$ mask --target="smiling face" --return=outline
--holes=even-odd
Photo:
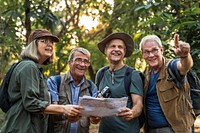
[[[38,62],[44,62],[44,61],[52,56],[54,52],[54,43],[52,38],[44,37],[46,38],[41,38],[37,39],[38,52],[40,56],[40,61]]]
[[[73,54],[73,58],[68,62],[70,68],[70,72],[74,80],[81,80],[87,70],[90,65],[89,59],[90,57],[90,55],[85,54],[81,53],[83,52],[77,51]]]
[[[110,41],[105,50],[105,53],[109,61],[109,62],[114,63],[118,63],[123,61],[125,54],[125,49],[126,49],[125,45],[123,41],[119,39],[114,39]]]
[[[144,43],[141,47],[143,58],[145,59],[146,63],[150,65],[154,70],[154,71],[158,71],[162,66],[163,49],[162,47],[159,47],[158,43],[156,41],[152,40],[149,40],[145,42]]]

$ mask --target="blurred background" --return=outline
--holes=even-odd
[[[56,46],[56,52],[57,58],[55,64],[45,67],[45,73],[47,76],[59,74],[66,72],[68,70],[67,61],[70,50],[79,46],[86,48],[92,53],[91,60],[91,65],[88,70],[87,77],[94,81],[97,70],[103,66],[107,65],[107,61],[104,55],[97,49],[97,43],[103,38],[109,34],[115,32],[125,32],[131,35],[135,44],[135,48],[133,54],[125,60],[127,64],[139,70],[143,71],[145,68],[145,63],[141,56],[141,53],[139,49],[139,43],[142,37],[148,34],[155,34],[160,37],[165,48],[165,55],[170,58],[176,58],[172,48],[174,47],[172,42],[174,33],[178,33],[180,35],[180,39],[191,44],[191,53],[195,63],[193,68],[200,77],[200,44],[200,0],[194,0],[131,0],[61,0],[0,0],[0,80],[1,82],[12,63],[20,60],[19,55],[21,51],[27,44],[27,39],[31,32],[39,28],[44,28],[49,30],[60,38],[60,42]],[[0,128],[4,114],[0,112]]]

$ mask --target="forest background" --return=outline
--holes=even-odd
[[[108,63],[105,56],[97,49],[97,43],[107,35],[114,32],[125,32],[131,35],[134,41],[135,47],[133,54],[129,58],[125,59],[125,63],[139,70],[144,71],[146,65],[144,60],[142,58],[139,48],[139,44],[143,36],[150,34],[157,34],[161,39],[165,49],[164,55],[170,58],[176,58],[176,57],[173,51],[173,37],[175,33],[179,34],[181,40],[188,42],[191,46],[191,52],[194,62],[193,68],[197,73],[200,76],[200,25],[200,0],[118,0],[41,0],[0,0],[0,82],[2,81],[7,71],[13,63],[20,60],[20,53],[27,44],[27,39],[31,32],[39,28],[44,28],[49,30],[60,38],[60,42],[56,44],[56,53],[57,57],[56,62],[52,65],[45,67],[45,73],[47,77],[58,74],[65,73],[68,69],[67,61],[69,53],[74,47],[83,47],[87,49],[92,53],[91,58],[91,65],[86,75],[90,79],[94,81],[96,72],[102,67],[109,64]],[[4,115],[4,114],[0,112],[0,128]]]

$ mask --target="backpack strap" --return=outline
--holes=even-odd
[[[56,81],[58,91],[57,89],[58,93],[59,91],[60,86],[61,82],[61,76],[60,75],[55,75],[57,76],[54,76],[55,81]]]
[[[104,75],[104,73],[108,68],[109,70],[109,66],[106,66],[104,67],[100,70],[97,78],[96,83],[97,88],[99,88],[100,83]]]
[[[126,72],[124,78],[124,85],[126,92],[129,97],[131,97],[130,89],[131,81],[132,72],[135,71],[135,72],[137,71],[133,68],[128,66],[126,70]],[[139,123],[140,128],[142,128],[145,122],[145,117],[144,110],[142,110],[142,112],[140,116],[138,117]],[[142,78],[143,82],[144,85],[144,78],[145,80],[144,75],[142,72],[138,71],[141,78]]]
[[[167,66],[167,70],[169,74],[169,79],[174,82],[177,88],[182,91],[183,95],[182,99],[183,105],[182,110],[185,114],[186,112],[184,98],[187,98],[186,93],[184,89],[184,87],[181,83],[176,77],[172,71],[171,67],[172,69],[172,65],[174,61],[175,60],[171,60],[167,63],[166,68]]]
[[[184,88],[180,81],[178,80],[172,71],[171,67],[172,69],[172,65],[174,61],[175,60],[170,60],[167,64],[167,66],[166,64],[167,70],[168,71],[170,78],[169,76],[170,80],[171,80],[176,84],[177,88],[182,89],[180,90],[184,91]]]
[[[128,66],[125,73],[124,80],[124,85],[127,95],[130,96],[131,95],[130,92],[131,79],[131,75],[133,74],[131,74],[133,70],[136,70],[133,68]]]
[[[92,82],[93,81],[89,80],[88,81],[90,85],[88,89],[89,89],[89,92],[92,97]]]

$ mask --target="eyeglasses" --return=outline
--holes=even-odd
[[[144,52],[143,50],[143,54],[146,56],[149,56],[151,52],[154,56],[155,55],[158,53],[159,49],[154,49],[150,51],[145,50]]]
[[[55,43],[51,40],[49,39],[38,39],[38,42],[44,43],[48,45],[53,44]]]
[[[84,65],[89,66],[90,66],[90,61],[86,59],[79,58],[75,58],[73,59],[72,60],[72,61],[78,64],[84,63]]]

